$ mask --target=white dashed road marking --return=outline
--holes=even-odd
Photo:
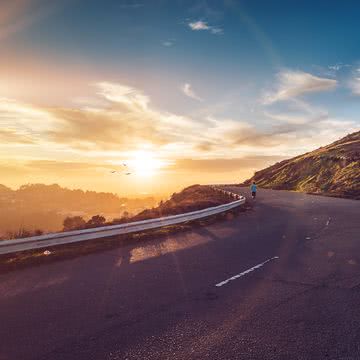
[[[327,221],[326,226],[329,226],[331,220],[330,216],[329,219]]]
[[[259,268],[263,266],[267,263],[271,261],[280,258],[277,256],[275,256],[259,264],[255,265],[255,266],[244,271],[225,280],[215,285],[216,287],[220,287],[227,284],[227,283],[231,281],[239,278]]]

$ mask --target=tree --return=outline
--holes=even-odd
[[[80,216],[72,216],[74,217],[69,216],[65,218],[63,222],[63,230],[66,231],[81,229],[85,227],[86,223],[84,219]]]
[[[96,216],[92,216],[92,218],[87,222],[87,226],[88,225],[92,227],[102,226],[105,222],[106,220],[104,216],[98,215],[94,215]]]

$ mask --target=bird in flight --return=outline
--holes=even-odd
[[[117,173],[123,173],[121,172],[116,170],[112,170],[111,172],[112,174]],[[127,164],[126,163],[122,163],[122,166],[127,167]],[[125,175],[132,175],[130,174],[132,173],[129,172],[125,173]]]

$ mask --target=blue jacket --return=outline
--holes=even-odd
[[[257,190],[257,185],[256,184],[252,184],[251,187],[251,192],[256,192]]]

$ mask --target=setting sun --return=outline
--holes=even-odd
[[[155,157],[154,152],[142,150],[134,152],[132,156],[128,161],[129,170],[136,176],[144,177],[148,177],[156,175],[160,169],[166,165],[166,162]]]

